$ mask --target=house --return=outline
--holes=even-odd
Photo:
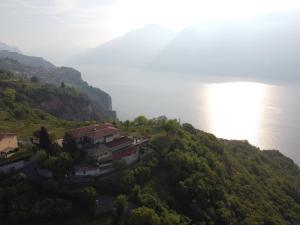
[[[139,155],[139,151],[138,147],[134,145],[134,141],[135,142],[133,139],[126,136],[123,136],[105,145],[111,150],[112,154],[112,160],[114,161],[119,160],[123,160],[126,164],[130,164],[138,160]]]
[[[86,149],[86,153],[87,152],[89,156],[94,158],[99,162],[111,161],[112,151],[106,145],[102,144],[99,144],[92,148]]]
[[[106,143],[106,146],[113,152],[114,152],[127,147],[131,145],[134,141],[134,140],[126,136],[121,136],[121,137],[114,140],[112,142]]]
[[[83,127],[78,128],[70,131],[69,133],[71,137],[75,140],[79,149],[83,149],[86,148],[91,147],[97,144],[108,143],[112,141],[120,136],[120,130],[114,127],[112,124],[108,123],[105,123],[101,124],[95,124]]]
[[[133,138],[126,136],[122,136],[120,130],[109,123],[104,123],[102,124],[95,124],[88,126],[75,129],[69,132],[70,136],[75,140],[79,149],[86,152],[88,156],[94,158],[97,162],[97,166],[92,167],[77,167],[75,170],[75,176],[95,176],[103,174],[113,170],[113,162],[123,160],[127,165],[135,162],[139,159],[139,155],[140,145],[146,140],[134,140]]]
[[[139,150],[137,146],[134,146],[132,145],[118,151],[114,151],[112,155],[113,157],[113,161],[119,160],[123,160],[127,165],[137,161],[139,158]]]
[[[18,143],[16,134],[12,133],[0,133],[0,157],[3,158],[7,158],[14,154],[15,151],[18,147]]]

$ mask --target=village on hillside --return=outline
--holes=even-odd
[[[67,141],[73,143],[72,150],[76,149],[80,154],[79,158],[82,158],[73,165],[72,171],[64,177],[69,179],[73,178],[94,177],[110,173],[116,170],[118,165],[122,164],[124,166],[132,164],[139,161],[144,144],[147,143],[147,138],[134,138],[129,136],[123,135],[121,131],[111,123],[101,123],[99,124],[94,124],[70,130],[65,134],[65,139],[58,139],[54,141],[59,147],[63,148]],[[36,174],[44,178],[50,178],[54,175],[51,170],[45,168],[44,169],[37,156],[39,151],[26,159],[21,158],[21,160],[11,160],[14,156],[22,152],[22,147],[26,146],[27,148],[37,146],[40,144],[38,138],[32,138],[31,141],[18,141],[17,135],[14,133],[0,133],[0,155],[2,162],[0,165],[0,172],[5,173],[11,173],[24,170],[25,174],[30,176],[31,171],[28,175],[27,173],[29,168],[34,169]],[[65,140],[67,136],[69,140]]]

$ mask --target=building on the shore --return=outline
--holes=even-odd
[[[18,142],[17,137],[15,133],[0,133],[0,158],[7,158],[11,156],[15,153],[17,148],[18,148]]]

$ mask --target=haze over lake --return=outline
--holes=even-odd
[[[117,111],[120,120],[132,119],[140,115],[144,115],[148,117],[154,117],[165,115],[170,118],[176,118],[184,122],[188,122],[200,129],[212,133],[221,138],[247,140],[252,144],[262,149],[277,149],[294,160],[295,162],[300,163],[300,152],[298,148],[300,141],[298,132],[300,125],[298,118],[300,114],[300,104],[298,100],[300,93],[299,84],[272,84],[265,82],[252,81],[235,78],[226,78],[202,76],[187,74],[161,72],[138,69],[103,67],[83,67],[78,67],[82,72],[83,78],[93,85],[101,88],[111,94],[113,101],[113,109]]]

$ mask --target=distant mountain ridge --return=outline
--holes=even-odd
[[[10,46],[0,41],[0,50],[6,50],[12,52],[23,53],[16,47]]]
[[[256,18],[239,21],[221,21],[213,22],[199,26],[186,28],[164,49],[163,49],[151,63],[148,68],[158,70],[180,72],[189,72],[207,75],[221,75],[251,77],[280,78],[299,78],[300,66],[300,42],[299,44],[300,33],[298,28],[300,25],[300,10],[292,12],[284,12],[261,16]]]
[[[38,67],[51,68],[55,68],[55,66],[51,63],[45,60],[41,57],[30,56],[24,55],[20,53],[7,51],[8,50],[0,50],[0,59],[10,58],[16,60],[20,63],[26,66]]]
[[[135,30],[102,45],[97,48],[89,50],[84,54],[75,60],[75,64],[94,65],[92,66],[103,65],[137,67],[151,70],[177,72],[182,73],[192,73],[200,75],[234,76],[248,78],[285,79],[289,80],[300,79],[300,41],[300,32],[298,28],[300,25],[300,10],[280,12],[242,20],[232,20],[216,21],[202,24],[198,26],[188,27],[176,34],[158,26],[154,25],[147,26],[141,29]]]
[[[32,57],[16,53],[12,54],[6,51],[0,51],[0,70],[4,70],[12,72],[15,76],[21,77],[30,78],[34,76],[38,78],[40,82],[45,83],[53,84],[57,86],[60,86],[62,82],[68,86],[72,86],[88,96],[92,102],[94,109],[97,109],[103,116],[110,117],[116,117],[116,113],[112,109],[112,101],[110,95],[99,89],[88,85],[88,83],[82,80],[80,72],[72,68],[64,67],[56,67],[52,64],[45,61],[41,58],[37,61],[35,60],[31,61]],[[25,60],[21,60],[22,62],[26,61],[31,63],[24,64],[19,62],[20,58]],[[40,62],[45,62],[45,67],[44,64]]]
[[[142,67],[146,65],[153,60],[156,54],[157,54],[174,38],[176,34],[174,31],[152,24],[140,29],[137,29],[129,32],[122,36],[97,47],[96,48],[87,50],[86,52],[72,60],[74,64],[83,64],[90,65],[94,64],[101,65],[132,66],[137,67]]]

